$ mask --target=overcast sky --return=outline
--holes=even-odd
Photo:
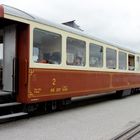
[[[140,1],[138,0],[0,0],[0,3],[12,6],[41,17],[54,22],[60,23],[72,20],[76,20],[76,22],[83,30],[96,37],[102,39],[106,41],[115,43],[120,45],[121,46],[135,50],[140,52]]]

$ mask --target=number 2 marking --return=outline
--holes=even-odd
[[[52,80],[52,85],[55,86],[56,84],[56,79],[54,77]]]

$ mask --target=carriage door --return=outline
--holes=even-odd
[[[5,91],[14,92],[15,88],[14,89],[15,81],[15,69],[16,47],[16,26],[14,25],[9,25],[11,26],[7,26],[4,28],[3,45],[3,90]]]

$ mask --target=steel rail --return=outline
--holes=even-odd
[[[119,134],[110,140],[130,140],[139,133],[140,133],[140,123],[137,124],[126,130]]]

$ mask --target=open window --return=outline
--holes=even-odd
[[[110,69],[116,69],[117,65],[117,51],[113,49],[109,48],[107,48],[106,51],[106,67]]]
[[[127,54],[124,52],[119,51],[119,69],[122,70],[126,70],[127,68]]]
[[[76,39],[68,37],[67,40],[67,49],[66,47],[67,53],[67,65],[80,66],[85,66],[86,56],[86,42],[81,40]]]
[[[33,61],[36,63],[43,63],[56,64],[60,64],[61,62],[61,52],[62,50],[61,45],[62,47],[61,42],[61,35],[51,32],[38,29],[34,29],[34,33],[33,46]]]
[[[103,47],[95,44],[90,43],[89,54],[89,61],[90,67],[103,67]]]
[[[135,55],[129,54],[128,57],[128,70],[133,71],[135,70]]]
[[[140,56],[137,56],[136,59],[136,70],[139,71],[140,71]]]

